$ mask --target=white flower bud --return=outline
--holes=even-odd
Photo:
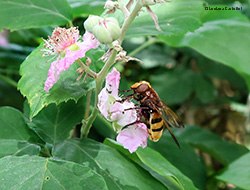
[[[104,19],[100,17],[95,15],[90,15],[86,21],[84,23],[84,27],[88,32],[93,33],[93,29],[97,24],[98,26],[98,23],[102,20]]]
[[[120,29],[118,21],[114,18],[110,17],[111,18],[106,18],[103,20],[99,22],[99,24],[94,27],[93,32],[93,33],[98,40],[100,42],[104,44],[109,44],[116,40],[120,37],[121,33],[121,29]]]

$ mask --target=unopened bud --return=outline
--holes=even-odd
[[[111,18],[106,18],[103,20],[99,22],[99,24],[94,27],[93,32],[93,33],[98,40],[100,42],[104,44],[109,44],[116,40],[120,37],[121,33],[121,29],[120,29],[118,21],[114,18],[110,17]]]
[[[95,15],[90,15],[86,21],[84,23],[84,27],[88,32],[93,33],[93,29],[97,24],[98,26],[98,24],[103,18],[100,17]]]

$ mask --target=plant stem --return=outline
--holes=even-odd
[[[90,116],[87,120],[87,123],[83,122],[82,128],[81,131],[81,137],[87,137],[93,122],[95,119],[98,113],[97,105],[98,101],[98,95],[100,92],[101,91],[103,82],[106,75],[109,69],[113,64],[115,62],[115,58],[117,53],[116,49],[115,51],[114,49],[110,57],[102,69],[97,75],[96,81],[95,98],[95,107],[94,107],[92,112]],[[85,126],[83,125],[86,124]]]
[[[118,52],[116,51],[118,50],[113,49],[111,54],[109,58],[105,64],[102,69],[97,75],[95,74],[96,87],[95,92],[95,105],[92,112],[90,116],[87,120],[87,122],[85,126],[84,125],[86,121],[84,122],[83,123],[81,132],[81,136],[83,137],[87,137],[93,122],[95,119],[98,113],[97,105],[98,101],[98,95],[100,92],[102,88],[102,85],[107,74],[109,70],[113,65],[115,63],[115,59]],[[141,0],[138,0],[133,10],[130,14],[125,20],[124,24],[123,24],[120,38],[118,39],[120,46],[128,29],[131,24],[135,18],[142,7],[142,3]],[[89,74],[87,71],[86,72]]]
[[[120,9],[123,13],[126,19],[129,15],[129,12],[125,5],[124,6],[123,0],[118,0],[119,4],[119,7]]]
[[[128,18],[126,19],[125,20],[124,25],[123,23],[121,35],[119,39],[120,44],[121,44],[129,27],[137,15],[138,13],[141,9],[143,5],[141,1],[142,0],[137,0],[136,4],[133,10],[130,14]]]
[[[86,120],[89,116],[90,109],[91,97],[92,93],[92,89],[88,92],[87,96],[86,105],[85,106],[85,110],[84,119]]]
[[[84,72],[85,72],[90,76],[93,78],[96,78],[97,76],[97,74],[93,71],[79,59],[76,60],[76,61],[80,66],[83,70],[84,68]]]
[[[1,79],[8,83],[14,87],[17,88],[18,84],[17,86],[17,82],[10,78],[4,75],[0,74],[0,79]]]

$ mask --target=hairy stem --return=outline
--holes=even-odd
[[[129,17],[126,18],[124,23],[122,27],[122,30],[121,35],[119,39],[120,44],[121,44],[129,27],[137,15],[138,13],[141,9],[143,5],[141,1],[142,0],[138,0],[133,10],[130,14]]]
[[[97,78],[95,77],[97,76],[95,72],[90,69],[89,66],[85,65],[80,59],[77,59],[76,61],[80,66],[83,70],[84,68],[84,70],[87,74],[93,78]]]
[[[98,113],[97,105],[98,101],[98,95],[100,92],[101,91],[103,82],[106,75],[110,67],[114,64],[115,60],[115,59],[117,52],[118,51],[114,50],[113,51],[110,57],[100,72],[99,72],[95,81],[96,81],[95,98],[95,107],[94,107],[92,112],[90,116],[87,120],[87,123],[84,122],[82,126],[81,135],[81,137],[87,137],[91,127]]]
[[[84,119],[87,119],[89,117],[90,109],[91,97],[92,93],[92,89],[88,92],[87,97],[85,108]]]
[[[111,54],[109,58],[105,64],[100,72],[96,75],[95,76],[96,85],[95,94],[95,105],[91,114],[87,121],[87,124],[86,122],[83,122],[81,133],[82,133],[81,137],[87,137],[93,122],[95,119],[98,113],[97,105],[98,101],[98,95],[100,92],[102,88],[102,85],[107,74],[109,70],[113,65],[115,63],[115,59],[118,52],[116,51],[118,50],[113,49]],[[141,0],[138,0],[133,10],[125,20],[123,25],[120,38],[118,39],[120,46],[128,29],[131,24],[135,18],[142,7],[142,3]]]
[[[120,9],[123,13],[126,19],[129,15],[129,12],[125,5],[124,6],[123,0],[118,0],[119,4],[119,7]]]

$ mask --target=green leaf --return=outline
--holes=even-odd
[[[215,99],[217,95],[217,91],[215,86],[213,85],[212,81],[207,78],[204,77],[200,75],[197,75],[195,82],[195,89],[197,96],[202,103],[206,103],[210,102]]]
[[[89,167],[93,169],[103,177],[107,185],[109,190],[126,189],[138,189],[151,190],[153,185],[155,189],[167,189],[155,179],[146,171],[137,165],[131,162],[126,159],[114,149],[110,147],[86,138],[81,140],[75,139],[68,140],[55,146],[53,151],[53,155],[58,158],[71,161],[82,164]]]
[[[175,184],[175,189],[192,190],[193,190],[197,189],[189,178],[184,175],[167,160],[158,152],[148,147],[147,147],[143,149],[137,149],[139,150],[135,152],[139,158],[144,164],[152,169],[172,182],[172,184]]]
[[[160,172],[158,173],[154,167],[151,167],[143,163],[143,162],[138,156],[136,153],[131,154],[127,149],[124,149],[122,145],[111,139],[105,139],[104,143],[109,146],[114,148],[120,152],[125,155],[150,173],[152,176],[158,180],[163,184],[164,184],[167,189],[172,190],[178,190],[183,188],[184,187],[180,184],[179,183],[178,178],[176,181],[176,176],[173,174],[168,170],[166,170],[166,172],[168,171],[169,173],[169,175],[164,175],[164,172]],[[139,147],[138,150],[143,148]],[[171,165],[171,167],[175,167],[173,166]]]
[[[155,25],[152,19],[147,11],[142,12],[141,11],[139,15],[131,25],[127,33],[126,34],[126,38],[129,38],[144,35],[169,35],[180,34],[185,33],[189,31],[193,31],[201,25],[200,20],[200,13],[203,8],[202,4],[203,2],[199,0],[175,0],[170,3],[166,3],[165,5],[158,4],[150,7],[155,13],[158,17],[159,25],[163,32],[159,32],[155,27]]]
[[[180,103],[187,99],[190,96],[194,89],[195,74],[192,71],[181,68],[181,69],[172,70],[167,72],[161,72],[160,74],[151,76],[151,84],[154,89],[158,92],[162,100],[168,104],[175,104]],[[162,85],[162,82],[164,82],[164,85]]]
[[[249,152],[249,150],[245,147],[241,145],[231,142],[226,141],[222,139],[217,135],[207,130],[203,129],[199,127],[186,127],[184,131],[178,135],[179,139],[182,139],[182,141],[188,143],[204,152],[206,152],[212,156],[224,165],[227,165],[238,158],[245,154]]]
[[[159,141],[157,142],[148,141],[148,146],[153,149],[157,151],[168,160],[171,164],[177,168],[186,176],[192,180],[195,186],[199,189],[206,189],[206,169],[204,164],[201,158],[196,154],[194,150],[189,144],[182,142],[182,138],[178,138],[179,144],[180,142],[181,149],[179,149],[174,141],[167,131],[165,131],[163,135]],[[192,166],[191,170],[190,166]]]
[[[1,107],[0,110],[0,139],[8,139],[25,140],[29,140],[33,137],[35,137],[35,135],[28,127],[25,122],[24,117],[23,119],[23,114],[19,111],[13,108],[9,107]]]
[[[40,149],[41,149],[38,145],[32,144],[26,141],[14,140],[0,140],[0,158],[4,157],[5,156],[12,155],[17,156],[21,156],[26,154],[31,155],[39,155]]]
[[[250,48],[250,24],[249,20],[242,14],[237,11],[204,11],[202,18],[203,22],[203,26],[198,29],[194,32],[190,32],[184,35],[168,36],[162,36],[161,39],[166,43],[171,46],[180,47],[185,46],[190,47],[197,51],[203,55],[211,59],[219,62],[229,66],[233,68],[237,71],[245,78],[250,90],[250,55],[248,51]]]
[[[223,172],[215,177],[217,178],[217,179],[225,182],[233,184],[241,188],[248,190],[250,186],[250,160],[250,153],[248,153],[231,163],[227,168],[223,169]]]
[[[181,153],[182,150],[177,151],[175,155],[170,154],[174,151],[178,149],[175,144],[173,148],[169,150],[169,146],[164,142],[164,144],[152,143],[154,142],[148,144],[155,144],[155,146],[162,151],[164,148],[163,154],[164,152],[164,157],[157,152],[153,150],[148,147],[143,149],[139,147],[135,154],[131,154],[128,150],[123,148],[121,144],[119,144],[115,141],[110,139],[105,139],[104,143],[109,146],[114,148],[138,164],[142,167],[147,170],[157,179],[164,184],[167,188],[171,190],[186,189],[196,189],[193,184],[191,180],[184,175],[175,167],[173,163],[168,162],[166,159],[172,158],[173,160],[177,158],[178,166],[182,165],[190,170],[190,165],[194,165],[198,167],[202,165],[196,163],[198,162],[193,159],[197,159],[197,155],[192,155],[195,157],[190,159],[190,155],[186,155],[187,151]],[[204,172],[199,174],[203,175],[198,179],[205,181],[201,177],[204,177]],[[191,173],[194,175],[198,173],[196,173],[191,171],[187,172],[185,173]],[[203,187],[202,182],[197,182]],[[183,154],[186,157],[183,161]],[[166,158],[165,154],[167,151],[168,153]],[[189,145],[185,145],[186,148]],[[192,176],[193,179],[196,176]],[[147,154],[150,152],[151,154]],[[198,169],[194,169],[197,171]],[[188,164],[185,166],[183,165]],[[204,170],[204,166],[203,167]]]
[[[84,106],[83,101],[78,101],[77,105],[74,101],[71,100],[66,103],[62,103],[57,106],[54,104],[52,104],[45,108],[36,116],[28,123],[29,127],[32,129],[46,142],[53,145],[59,141],[62,141],[70,137],[70,132],[75,126],[75,125],[80,123],[83,118],[84,114]]]
[[[99,15],[104,11],[104,7],[106,0],[94,0],[96,1],[90,0],[83,0],[85,1],[79,0],[67,0],[70,5],[72,9],[73,16],[78,17],[85,17],[91,14],[94,15]]]
[[[76,101],[81,97],[87,93],[90,89],[94,88],[94,81],[92,80],[86,83],[82,80],[77,81],[79,74],[75,72],[79,67],[76,63],[72,64],[68,70],[64,71],[60,74],[60,78],[50,91],[48,94],[44,89],[44,83],[46,80],[51,61],[50,62],[51,56],[47,57],[42,57],[42,53],[38,50],[44,48],[42,43],[36,50],[34,50],[22,64],[20,70],[22,76],[18,83],[18,87],[23,95],[27,97],[30,105],[30,118],[34,117],[43,107],[49,104],[54,103],[58,104],[65,101],[72,99]],[[98,48],[92,51],[94,56],[100,49]],[[101,57],[95,57],[95,59],[92,59],[92,64],[95,64],[95,60],[97,60]]]
[[[52,158],[46,158],[35,156],[28,156],[16,157],[11,156],[0,159],[0,177],[1,181],[0,185],[0,189],[18,189],[22,190],[41,189],[55,189],[59,190],[64,189],[70,189],[74,190],[85,189],[93,190],[94,189],[98,189],[107,190],[107,187],[102,177],[94,171],[88,167],[77,164],[72,162],[56,160]]]
[[[1,0],[0,3],[1,10],[0,15],[0,28],[4,27],[5,28],[13,30],[28,28],[33,28],[47,26],[57,25],[61,25],[70,23],[72,18],[71,13],[71,9],[69,5],[66,0],[45,0],[41,1],[33,0]]]
[[[171,59],[171,54],[173,54],[173,50],[168,46],[164,46],[152,45],[147,48],[136,54],[136,57],[143,61],[143,64],[140,66],[146,69],[150,69],[156,67],[160,67],[158,66],[165,68],[170,65],[175,65],[176,61],[172,58]]]

